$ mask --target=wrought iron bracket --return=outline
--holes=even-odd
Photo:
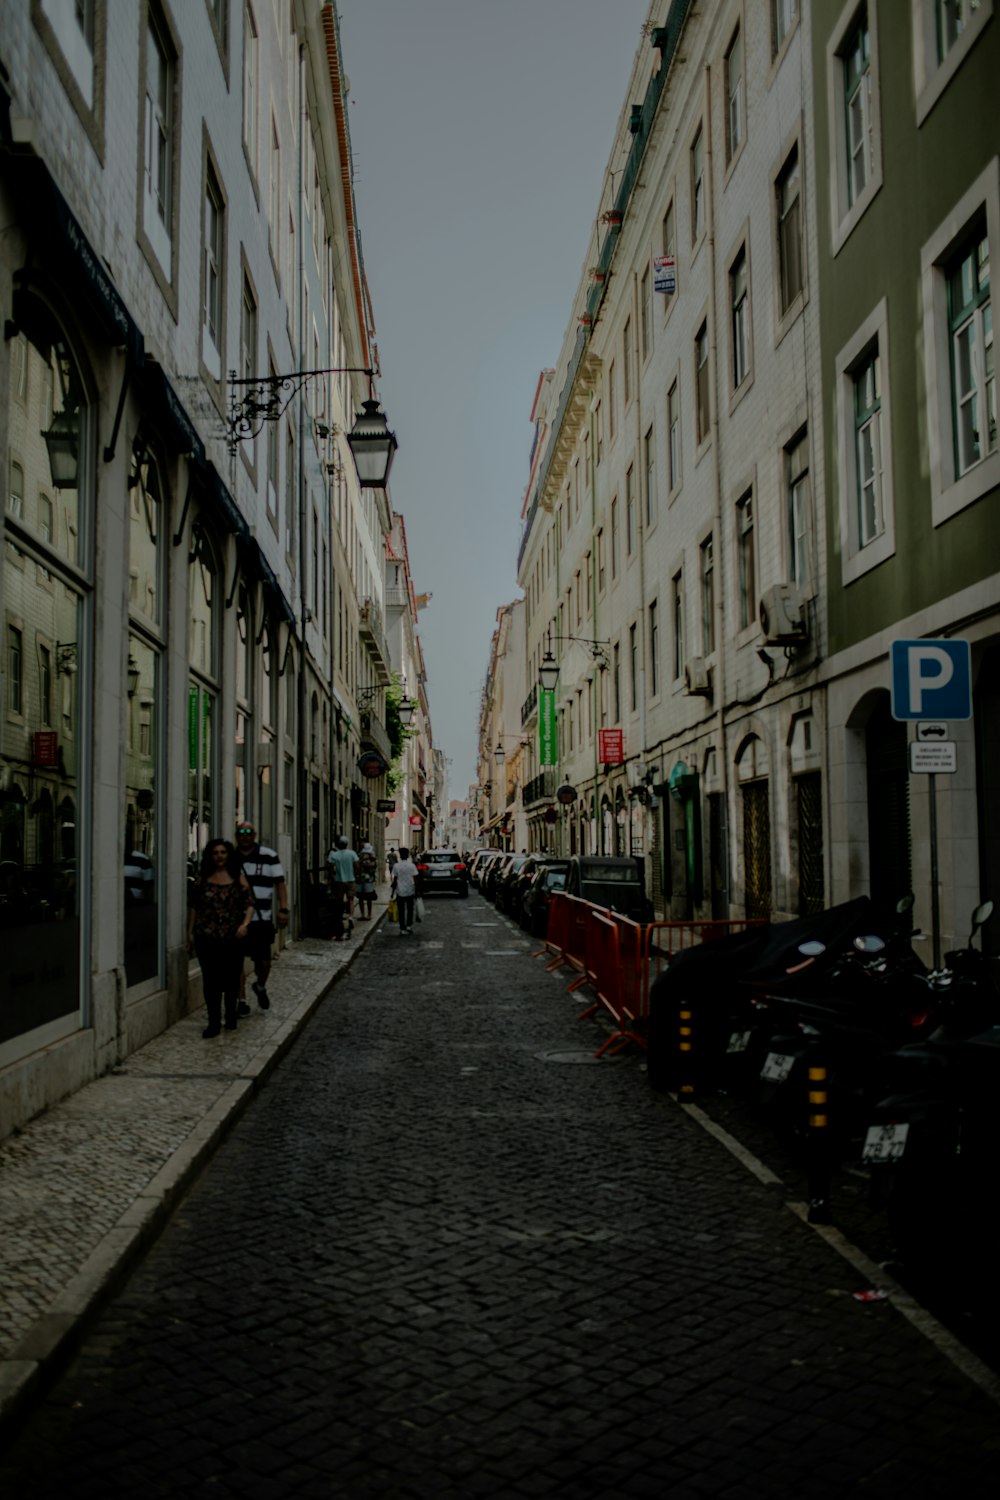
[[[323,376],[343,374],[364,374],[373,383],[375,371],[368,367],[333,367],[325,369],[306,370],[240,379],[232,369],[229,376],[229,409],[227,419],[227,442],[230,455],[235,455],[239,442],[256,439],[266,423],[279,421],[293,399],[312,380]]]

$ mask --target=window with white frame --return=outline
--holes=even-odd
[[[617,374],[615,361],[613,359],[609,364],[608,375],[607,395],[608,413],[608,428],[609,442],[613,443],[616,435],[617,411]]]
[[[671,581],[671,599],[673,630],[673,645],[672,674],[675,681],[683,676],[685,663],[685,623],[683,571],[679,569]]]
[[[724,58],[727,112],[726,119],[726,161],[730,164],[737,154],[744,139],[744,79],[742,30],[737,27]]]
[[[255,379],[257,374],[258,313],[256,296],[249,276],[244,270],[241,307],[240,342],[240,370],[242,378],[247,381]],[[252,464],[256,457],[256,438],[245,445],[244,457]]]
[[[691,146],[690,155],[691,199],[691,232],[692,246],[698,242],[705,228],[705,190],[704,137],[703,129],[699,126]]]
[[[681,465],[680,393],[679,383],[675,378],[669,389],[667,399],[668,455],[668,475],[669,493],[674,494],[680,487],[682,478]]]
[[[631,556],[635,550],[636,538],[636,514],[633,465],[626,470],[625,491],[626,537],[626,555]]]
[[[629,666],[630,688],[630,705],[632,713],[636,711],[638,704],[638,655],[639,647],[637,626],[633,623],[629,628]]]
[[[838,251],[881,186],[883,172],[881,138],[877,24],[879,0],[847,0],[827,45],[827,78],[830,115],[831,181],[834,254]]]
[[[647,527],[652,526],[656,513],[655,454],[654,430],[652,426],[647,431],[644,438],[645,481],[646,485],[646,509],[645,514]]]
[[[799,149],[797,142],[787,156],[775,180],[775,197],[779,314],[783,319],[791,312],[804,290],[802,239],[801,178]]]
[[[700,545],[701,586],[701,626],[702,652],[706,658],[714,652],[715,638],[714,546],[712,533]]]
[[[216,381],[222,378],[223,316],[224,310],[224,201],[220,185],[210,163],[207,167],[203,215],[204,288],[202,355],[205,366]]]
[[[787,527],[789,572],[790,580],[802,588],[808,588],[812,578],[811,553],[811,500],[809,470],[808,433],[804,430],[784,449],[784,458],[787,504]]]
[[[649,648],[649,665],[650,695],[654,697],[659,693],[659,629],[658,600],[653,600],[648,608]]]
[[[652,345],[651,288],[651,278],[649,265],[647,266],[640,280],[640,314],[641,356],[644,361],[648,358]]]
[[[259,85],[259,47],[256,21],[251,7],[247,4],[244,8],[243,104],[243,141],[248,162],[255,178],[259,178],[258,109]]]
[[[771,0],[771,29],[772,57],[776,58],[784,46],[787,39],[798,20],[799,0]]]
[[[675,205],[672,197],[665,211],[662,222],[662,252],[664,256],[672,258],[674,263],[675,290],[678,282],[676,223]],[[676,289],[674,295],[663,295],[665,313],[669,311],[676,299]]]
[[[707,440],[710,434],[711,413],[710,409],[709,354],[707,319],[700,326],[695,336],[694,349],[696,407],[696,441],[699,446]]]
[[[733,390],[738,389],[748,377],[750,370],[750,339],[749,294],[746,250],[744,245],[738,252],[731,265],[729,273],[731,331],[732,372]]]
[[[740,629],[746,629],[755,624],[757,607],[753,499],[752,491],[748,491],[736,502],[737,575],[739,595],[738,602],[738,616]]]
[[[979,175],[921,251],[922,289],[929,462],[933,519],[935,526],[1000,484],[994,339],[990,269],[1000,238],[1000,157],[994,157],[984,172]]]
[[[916,109],[916,121],[919,126],[951,82],[993,15],[995,0],[910,0],[914,50]]]
[[[623,344],[622,348],[623,368],[623,394],[625,408],[630,404],[632,393],[632,332],[631,317],[626,319],[623,331]]]
[[[839,491],[842,581],[847,584],[889,557],[894,549],[894,528],[887,302],[883,299],[836,358],[836,394],[840,482]]]
[[[612,499],[610,510],[610,540],[611,562],[611,575],[614,580],[618,575],[618,497]]]
[[[269,207],[268,211],[271,252],[276,265],[280,265],[281,169],[281,158],[280,141],[276,122],[272,115],[271,130],[269,176]]]
[[[95,99],[96,0],[40,0],[40,8],[51,28],[68,70],[88,111],[94,109]]]
[[[145,63],[143,207],[142,211],[143,229],[167,280],[172,281],[173,254],[174,140],[175,131],[174,108],[177,60],[172,43],[159,15],[151,5],[147,13]]]

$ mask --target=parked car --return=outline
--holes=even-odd
[[[508,892],[508,914],[522,925],[522,910],[523,898],[539,869],[544,865],[558,863],[565,868],[566,858],[558,859],[554,854],[536,851],[528,855],[512,878]]]
[[[511,916],[516,916],[514,905],[514,885],[517,875],[529,858],[526,853],[513,854],[498,877],[494,897],[495,903],[499,910]]]
[[[416,859],[417,868],[421,879],[420,890],[423,895],[453,891],[463,898],[468,896],[469,883],[467,866],[458,851],[446,849],[435,849],[422,852]]]
[[[489,864],[501,852],[495,849],[484,849],[477,852],[470,867],[470,882],[481,890],[484,876]]]
[[[640,922],[647,922],[653,920],[653,908],[645,893],[643,860],[635,856],[601,856],[571,856],[568,863],[565,889],[567,893]]]
[[[552,893],[565,889],[568,861],[552,859],[538,865],[533,869],[528,883],[521,896],[521,914],[520,919],[522,927],[536,937],[545,937],[547,932],[548,914]]]
[[[494,902],[496,897],[497,883],[507,865],[513,856],[509,851],[498,851],[497,859],[492,860],[484,875],[480,888],[482,893],[488,901]]]

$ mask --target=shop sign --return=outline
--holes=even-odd
[[[557,789],[556,798],[559,803],[566,806],[570,805],[576,801],[578,797],[577,789],[568,783],[565,783]]]
[[[598,760],[605,765],[615,765],[624,763],[623,729],[619,728],[609,728],[598,730]]]
[[[359,757],[358,766],[361,774],[369,778],[376,778],[383,774],[388,768],[386,761],[377,751],[368,751]]]
[[[550,807],[545,810],[543,815],[543,819],[546,824],[552,825],[558,822],[558,811],[554,808]]]
[[[557,726],[554,689],[539,689],[539,764],[543,767],[556,765],[558,757]]]
[[[654,291],[672,295],[676,290],[676,258],[671,255],[653,256]]]
[[[56,731],[40,731],[33,734],[33,764],[38,767],[55,767],[58,762],[57,737]]]
[[[394,799],[386,798],[381,798],[376,800],[376,809],[378,812],[391,813],[395,812],[396,805]]]
[[[421,815],[415,813],[410,815],[409,814],[408,823],[411,828],[418,829],[422,828],[423,824],[423,819]]]

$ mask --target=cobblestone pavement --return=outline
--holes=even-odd
[[[0,1492],[17,1496],[372,1497],[728,1497],[992,1497],[1000,1492],[1000,1426],[996,1404],[888,1301],[857,1302],[864,1274],[789,1211],[781,1184],[761,1179],[674,1103],[648,1089],[635,1054],[594,1062],[595,1023],[574,1020],[581,1001],[529,956],[533,945],[478,899],[435,901],[413,939],[382,927],[251,1102],[129,1282],[87,1334],[81,1352],[0,1459]]]
[[[118,1268],[156,1230],[177,1191],[263,1079],[336,976],[345,969],[374,929],[358,923],[350,940],[338,945],[307,939],[285,948],[274,964],[269,982],[270,1010],[261,1012],[250,994],[253,1013],[236,1030],[206,1043],[200,1036],[206,1019],[200,1007],[126,1060],[122,1066],[85,1087],[0,1144],[0,1413],[17,1401],[42,1364],[74,1330],[80,1314]]]

